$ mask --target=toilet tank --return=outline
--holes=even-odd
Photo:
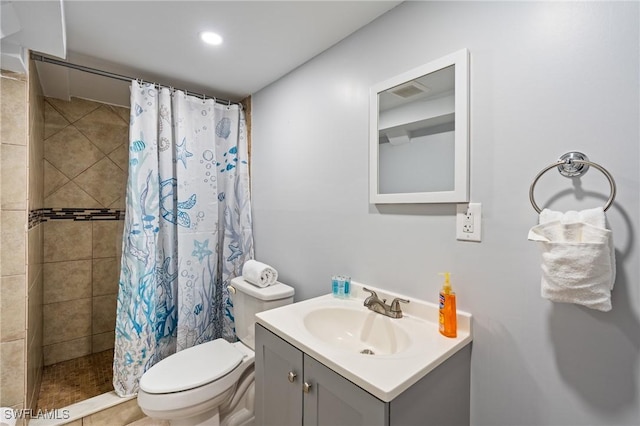
[[[255,314],[278,307],[293,303],[294,288],[276,281],[276,284],[261,288],[253,285],[247,282],[241,277],[237,277],[231,280],[231,287],[235,288],[235,293],[231,290],[231,296],[233,304],[235,328],[237,337],[246,345],[255,351]]]

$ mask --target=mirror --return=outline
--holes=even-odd
[[[380,204],[401,203],[463,203],[469,201],[469,132],[468,105],[469,94],[468,49],[463,49],[375,85],[370,90],[370,203]]]

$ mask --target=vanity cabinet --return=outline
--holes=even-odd
[[[358,426],[435,425],[469,425],[470,353],[469,344],[390,402],[382,401],[260,325],[256,323],[255,366],[255,404],[256,426],[290,426],[343,425]]]

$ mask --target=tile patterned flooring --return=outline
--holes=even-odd
[[[62,408],[75,403],[113,390],[112,380],[113,374],[113,348],[105,351],[62,362],[44,367],[42,381],[37,408],[50,410],[58,408]]]

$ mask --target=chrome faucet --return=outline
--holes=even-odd
[[[403,314],[400,306],[400,302],[405,303],[409,303],[409,300],[398,298],[394,298],[390,305],[386,305],[386,299],[380,299],[376,292],[363,287],[363,290],[371,294],[364,300],[364,306],[375,312],[392,318],[402,318]]]

